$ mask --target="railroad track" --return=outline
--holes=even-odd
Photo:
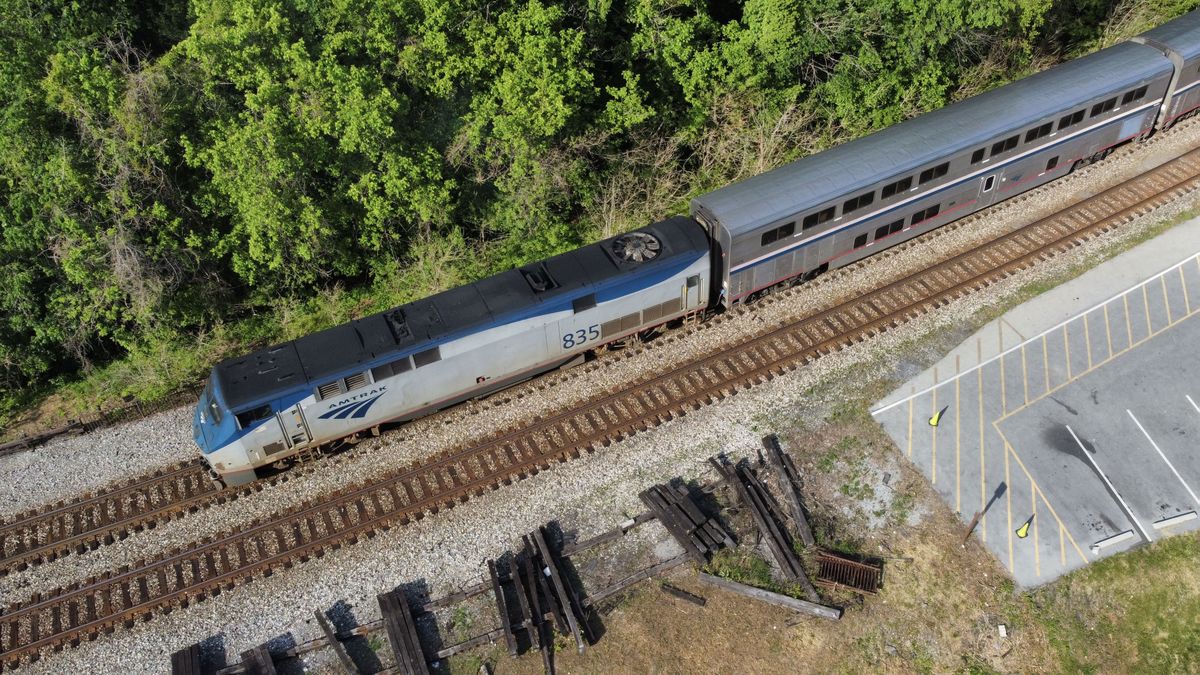
[[[214,491],[192,494],[190,490],[161,490],[163,479],[160,470],[129,480],[115,488],[105,488],[93,495],[46,507],[29,510],[0,523],[0,576],[58,558],[69,553],[81,553],[124,538],[130,534],[168,521],[183,514],[197,511],[217,503],[225,503],[246,494],[314,470],[321,470],[319,466],[302,465],[237,490]],[[946,225],[923,236],[917,241],[925,241],[963,227],[968,227],[996,209],[1019,208],[1020,203],[1032,198],[1045,187],[1013,198],[986,211]],[[754,312],[767,312],[780,295],[768,295],[749,305],[738,306],[724,316],[714,317],[707,325],[711,326],[727,320],[735,320]],[[577,378],[602,366],[598,363],[556,374],[561,378]],[[501,393],[488,399],[490,405],[503,405],[512,401],[511,394]],[[632,357],[641,350],[627,350],[608,355],[606,362]],[[155,504],[153,509],[130,508],[131,504]],[[1134,146],[1118,150],[1119,155],[1134,152]],[[880,255],[886,256],[907,246],[903,244]],[[545,386],[554,386],[551,374],[547,376]],[[1142,148],[1148,147],[1159,141],[1160,135]],[[682,336],[669,336],[669,342]],[[854,265],[870,264],[865,260]]]
[[[124,538],[141,529],[153,526],[225,496],[207,476],[203,462],[197,459],[163,469],[124,483],[106,487],[96,492],[23,512],[0,524],[0,576],[57,558],[71,552],[79,553]],[[235,491],[223,491],[231,496]]]
[[[522,428],[499,432],[471,447],[441,453],[369,484],[346,489],[198,543],[10,606],[0,617],[0,664],[11,666],[36,657],[41,649],[77,643],[159,610],[168,610],[307,560],[390,526],[401,526],[567,460],[696,409],[919,316],[1079,244],[1200,187],[1200,150],[1194,150],[1133,180],[1103,192],[1054,215],[908,277],[797,322],[782,325],[671,372],[643,380]]]

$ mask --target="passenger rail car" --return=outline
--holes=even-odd
[[[216,477],[231,486],[255,479],[255,469],[386,422],[407,420],[470,398],[483,395],[572,361],[592,349],[674,319],[703,311],[707,307],[711,278],[706,232],[690,218],[678,217],[343,325],[219,363],[212,372],[194,417],[194,435]]]
[[[1129,41],[940,109],[694,199],[691,214],[718,235],[727,252],[722,263],[728,301],[738,301],[789,278],[814,275],[847,264],[1054,179],[1120,143],[1149,134],[1174,70],[1160,50]]]
[[[1200,106],[1200,12],[1192,12],[1132,39],[1132,41],[1156,48],[1171,61],[1174,73],[1166,94],[1162,99],[1158,128],[1163,129],[1169,128],[1182,119],[1195,113]]]
[[[1193,12],[1138,37],[694,199],[688,217],[678,217],[356,321],[216,365],[194,416],[194,437],[217,478],[231,485],[251,481],[259,468],[393,421],[407,420],[471,397],[483,395],[579,358],[595,348],[665,322],[749,300],[762,290],[842,266],[1043,184],[1106,155],[1115,146],[1167,128],[1200,107],[1200,12]]]

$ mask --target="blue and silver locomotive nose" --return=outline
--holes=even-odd
[[[206,419],[201,406],[197,406],[193,416],[193,437],[194,441],[201,451],[203,453],[207,454],[209,451],[208,443],[204,436],[203,429]]]

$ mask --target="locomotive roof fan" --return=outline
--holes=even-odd
[[[645,232],[637,231],[620,235],[613,240],[612,250],[619,262],[640,263],[649,261],[657,257],[661,251],[661,244],[655,236]]]

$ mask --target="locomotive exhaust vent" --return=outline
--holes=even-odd
[[[652,260],[658,256],[661,251],[661,244],[657,238],[647,232],[631,232],[619,236],[612,242],[612,250],[619,261],[639,263]]]
[[[537,264],[521,268],[520,271],[530,287],[535,293],[539,293],[558,288],[559,284],[551,276],[543,263],[537,263]]]

